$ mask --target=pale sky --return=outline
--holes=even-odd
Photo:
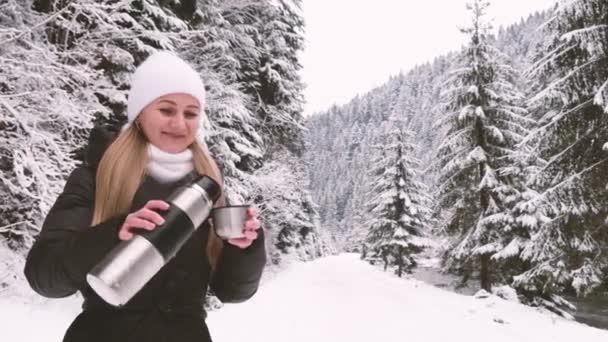
[[[390,75],[397,75],[401,69],[406,72],[414,66],[428,61],[447,52],[456,50],[466,42],[466,36],[460,33],[459,27],[469,26],[470,17],[465,5],[468,1],[461,0],[303,0],[303,8],[306,25],[306,47],[301,57],[303,66],[302,77],[307,86],[306,95],[305,116],[326,109],[335,103],[344,105],[358,93],[362,94],[386,82]],[[507,26],[536,11],[550,8],[557,0],[491,0],[487,18],[492,19],[493,27]]]

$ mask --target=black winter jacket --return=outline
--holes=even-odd
[[[25,274],[32,288],[41,295],[48,297],[65,297],[80,291],[84,298],[83,311],[69,327],[64,337],[64,342],[125,341],[153,342],[158,341],[195,342],[211,341],[205,321],[206,316],[203,306],[208,285],[222,302],[240,302],[248,299],[256,292],[266,260],[263,229],[258,230],[259,236],[248,248],[244,249],[225,243],[216,268],[212,275],[206,252],[209,224],[205,222],[169,263],[146,284],[144,288],[123,307],[116,308],[105,303],[88,285],[85,280],[86,273],[118,243],[118,230],[126,216],[115,217],[91,228],[95,188],[95,170],[99,158],[107,146],[107,134],[94,131],[90,142],[88,167],[77,167],[69,177],[64,189],[47,215],[40,233],[27,257]],[[190,175],[173,184],[160,184],[150,177],[146,178],[136,193],[132,205],[132,211],[143,207],[149,199],[165,199],[176,187],[189,181],[195,175]],[[95,141],[97,136],[102,137],[101,141]]]

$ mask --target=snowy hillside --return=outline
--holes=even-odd
[[[377,269],[362,261],[354,254],[342,254],[305,263],[298,263],[280,273],[266,278],[258,293],[249,301],[241,304],[229,305],[209,315],[208,324],[215,341],[231,342],[314,341],[321,342],[356,341],[465,341],[469,342],[482,341],[504,342],[519,341],[607,341],[608,332],[540,312],[535,309],[492,296],[482,299],[452,293],[412,279],[401,279]],[[0,298],[0,321],[5,322],[2,336],[4,341],[60,341],[64,330],[78,310],[78,303],[74,299],[54,301],[43,310],[38,306],[23,306]],[[31,321],[36,321],[40,329],[25,329]]]

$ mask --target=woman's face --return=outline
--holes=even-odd
[[[188,148],[195,140],[199,125],[199,120],[203,109],[199,103],[192,95],[177,93],[167,95],[160,97],[143,109],[137,120],[141,128],[151,144],[168,153],[176,153],[181,152]]]

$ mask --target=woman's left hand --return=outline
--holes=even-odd
[[[257,210],[252,207],[247,210],[247,219],[245,222],[245,226],[243,230],[245,236],[241,238],[229,239],[228,242],[229,243],[243,249],[249,247],[258,236],[257,230],[262,226],[257,216]]]

